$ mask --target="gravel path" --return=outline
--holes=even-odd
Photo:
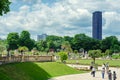
[[[94,76],[93,78],[92,75],[91,75],[89,71],[89,73],[79,74],[68,75],[57,77],[50,79],[48,80],[108,80],[108,77],[106,73],[105,75],[105,79],[102,79],[101,76],[101,71],[97,71],[96,74],[95,78]],[[113,71],[111,72],[116,71],[117,75],[117,80],[120,80],[120,68],[114,68],[110,67],[110,70]],[[82,66],[84,65],[72,65],[68,64],[68,66],[75,67],[82,67],[80,66],[84,67]],[[98,67],[99,70],[101,70],[101,67]],[[85,67],[90,67],[88,66],[84,66]]]

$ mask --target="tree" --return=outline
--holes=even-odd
[[[82,48],[84,48],[84,50],[86,50],[87,51],[92,49],[94,45],[93,45],[93,42],[96,45],[97,42],[95,43],[95,40],[85,35],[85,34],[77,34],[74,37],[72,41],[72,48],[73,48],[73,50],[78,50]],[[98,45],[98,44],[97,45]],[[98,47],[98,46],[97,46]]]
[[[70,43],[68,41],[64,41],[61,46],[61,47],[63,50],[64,51],[68,53],[73,51],[72,50]]]
[[[5,46],[0,45],[0,53],[1,53],[6,49]]]
[[[41,40],[37,42],[36,45],[38,50],[40,51],[44,51],[45,49],[46,47],[47,49],[47,42],[43,40]]]
[[[112,56],[112,51],[109,49],[108,48],[105,52],[106,55],[108,56]]]
[[[66,52],[60,52],[58,53],[59,55],[62,63],[63,62],[66,60],[67,60],[68,57]]]
[[[23,47],[19,47],[18,49],[21,53],[21,55],[23,51],[24,52],[28,51],[28,48],[25,46],[21,46]]]
[[[9,49],[14,50],[18,48],[19,41],[19,37],[18,33],[9,33],[7,37],[7,41],[9,48]]]
[[[89,44],[90,42],[89,46],[92,48],[88,48],[93,50],[100,49],[101,49],[101,40],[95,39],[94,40],[93,38],[89,40]]]
[[[53,35],[49,35],[51,36],[47,36],[46,41],[58,41],[62,40],[62,37],[57,36]]]
[[[101,50],[89,50],[88,55],[89,53],[89,56],[93,59],[94,65],[95,63],[95,59],[101,56]]]
[[[35,47],[31,50],[32,52],[32,54],[38,55],[38,51],[36,47]]]
[[[71,45],[73,38],[74,37],[65,36],[64,35],[64,39],[63,37],[64,41],[68,41]]]
[[[116,53],[120,52],[120,46],[117,44],[112,44],[114,45],[110,47],[112,48],[110,48],[112,52],[112,53]]]
[[[77,54],[78,52],[78,50],[74,50],[74,53]]]
[[[56,51],[61,48],[61,45],[63,41],[63,38],[58,36],[52,35],[48,36],[47,35],[46,41],[48,45],[48,48],[50,48],[50,45],[48,44],[52,44],[51,47],[54,48],[55,52]]]
[[[4,51],[5,50],[6,50],[7,41],[5,40],[0,40],[0,53]]]
[[[101,48],[104,53],[106,50],[107,49],[113,49],[114,47],[114,45],[118,45],[119,44],[118,39],[114,36],[109,36],[111,37],[106,37],[106,38],[102,40],[101,44]]]
[[[35,43],[35,41],[30,38],[30,33],[27,31],[22,31],[20,35],[19,46],[25,46],[30,50],[34,47]]]
[[[0,15],[3,16],[1,15],[5,14],[10,11],[10,8],[9,7],[11,3],[9,0],[1,0],[0,3]]]
[[[47,44],[50,51],[50,49],[55,49],[55,45],[53,41],[49,41]]]

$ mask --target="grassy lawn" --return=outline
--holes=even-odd
[[[25,62],[27,63],[15,63],[3,65],[0,65],[0,80],[47,80],[49,78],[59,76],[71,74],[75,74],[82,73],[85,71],[79,71],[65,65],[60,63],[52,62],[46,62],[42,63],[34,62],[36,63],[29,62]]]
[[[99,65],[103,65],[101,64],[109,62],[109,65],[113,67],[120,67],[120,60],[102,60],[96,59],[96,63]],[[76,63],[76,61],[78,61],[79,64],[86,65],[90,65],[90,63],[94,60],[90,59],[79,59],[81,60],[68,60],[65,62],[70,63]],[[60,62],[59,60],[58,62]]]

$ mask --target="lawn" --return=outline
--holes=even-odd
[[[109,63],[109,65],[113,67],[120,67],[120,60],[106,60],[102,59],[104,60],[100,59],[96,59],[96,64],[101,65],[104,63],[110,62]],[[94,60],[90,59],[82,59],[78,60],[68,60],[65,62],[70,63],[74,63],[78,62],[79,64],[86,65],[90,65],[90,63]],[[60,62],[59,60],[58,62]]]
[[[59,76],[71,74],[77,74],[85,72],[83,71],[79,71],[65,65],[65,64],[54,62],[46,62],[42,63],[36,62],[31,63],[33,62],[27,62],[25,63],[14,63],[10,64],[0,65],[0,80],[47,80],[49,78]]]

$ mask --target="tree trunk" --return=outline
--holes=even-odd
[[[93,58],[93,61],[95,65],[95,58]]]

